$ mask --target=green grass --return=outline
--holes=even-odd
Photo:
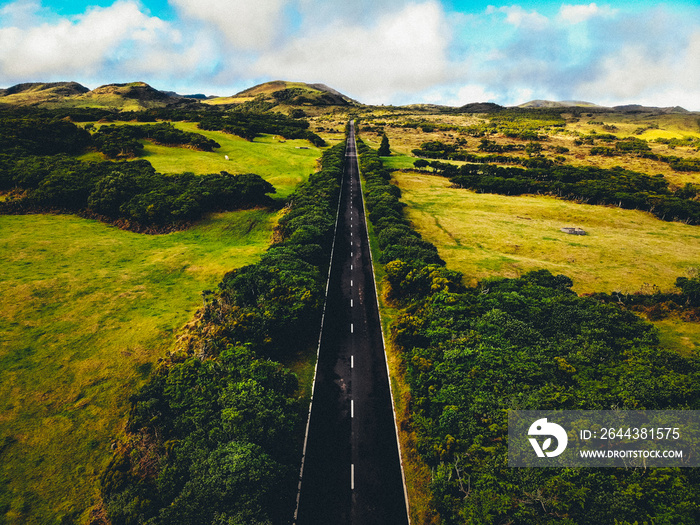
[[[97,502],[98,476],[111,456],[111,443],[123,433],[130,395],[144,382],[160,357],[174,347],[177,330],[190,320],[201,301],[201,291],[214,288],[227,271],[256,261],[269,245],[277,215],[264,209],[214,215],[187,231],[159,236],[138,235],[68,215],[50,216],[0,216],[0,263],[4,269],[0,278],[0,470],[0,523],[88,523],[88,509]],[[145,144],[145,157],[162,173],[257,173],[277,187],[277,197],[286,197],[316,169],[321,150],[303,141],[264,136],[250,142],[226,133],[199,130],[194,123],[175,123],[178,128],[203,134],[222,144],[215,153]],[[301,394],[307,396],[316,352],[301,353],[286,364],[300,376]],[[87,161],[104,161],[103,155],[93,152],[79,157]]]
[[[217,214],[186,231],[159,236],[139,235],[68,215],[0,216],[0,264],[3,268],[0,284],[0,522],[17,523],[58,523],[62,516],[66,523],[87,522],[86,509],[95,503],[98,490],[97,477],[111,456],[110,442],[122,432],[128,409],[128,398],[174,342],[174,333],[189,320],[201,302],[200,291],[214,288],[226,271],[256,261],[269,244],[276,215],[263,209]]]
[[[659,331],[659,336],[661,344],[665,347],[676,351],[680,354],[687,357],[700,351],[700,323],[692,322],[685,322],[677,317],[669,317],[671,318],[653,322]]]
[[[394,155],[396,156],[385,157],[381,157],[382,162],[384,166],[388,169],[392,170],[407,169],[414,169],[414,163],[417,159],[416,157],[412,157],[407,155]]]
[[[251,142],[234,135],[215,131],[205,131],[198,128],[196,123],[177,123],[173,126],[184,131],[199,133],[219,143],[221,147],[212,152],[205,152],[192,149],[161,146],[144,141],[144,153],[140,158],[148,160],[158,172],[169,174],[191,172],[200,175],[225,171],[235,174],[244,173],[256,173],[275,186],[278,197],[286,197],[293,192],[297,185],[307,179],[317,168],[317,160],[323,151],[304,140],[286,140],[280,137],[264,135]],[[79,157],[84,160],[95,160],[102,156],[93,152]],[[116,123],[120,124],[137,125],[134,123]],[[230,160],[224,159],[227,154]]]
[[[146,143],[144,158],[150,161],[156,170],[163,173],[179,173],[190,171],[198,174],[217,173],[221,171],[227,171],[231,173],[256,173],[275,186],[278,196],[285,197],[292,193],[298,184],[306,180],[316,169],[316,161],[321,155],[321,150],[304,140],[286,140],[280,137],[265,135],[250,142],[234,135],[200,130],[193,123],[175,123],[176,127],[188,131],[199,133],[218,142],[222,146],[211,153],[181,148],[172,148]],[[229,161],[225,160],[225,155],[229,156]]]
[[[582,293],[620,291],[626,293],[640,292],[651,293],[654,284],[664,291],[677,291],[673,285],[677,277],[692,274],[700,265],[700,227],[662,221],[645,212],[579,204],[543,196],[507,196],[475,193],[467,190],[450,188],[447,179],[422,173],[395,173],[394,179],[402,190],[402,201],[408,204],[406,212],[416,229],[429,241],[436,245],[448,268],[461,271],[469,285],[491,276],[516,277],[528,271],[545,268],[556,274],[563,274],[573,279],[575,292]],[[675,316],[667,319],[653,322],[659,331],[660,344],[687,356],[700,349],[700,323],[684,322]],[[580,226],[589,232],[587,236],[573,236],[558,231],[563,226]]]
[[[441,177],[416,172],[393,174],[402,191],[402,201],[408,204],[407,215],[418,231],[437,246],[440,254],[450,268],[463,272],[469,284],[494,276],[516,277],[530,270],[545,268],[555,273],[565,274],[574,280],[574,290],[580,293],[620,291],[630,293],[643,289],[646,285],[655,284],[663,290],[671,290],[677,277],[700,265],[700,227],[662,221],[645,212],[608,207],[578,204],[545,196],[525,196],[513,197],[489,194],[479,194],[466,190],[449,188],[449,181]],[[589,232],[588,236],[573,236],[561,232],[560,227],[579,226]]]

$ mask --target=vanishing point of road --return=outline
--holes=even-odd
[[[300,497],[296,521],[297,525],[406,525],[408,521],[406,502],[374,281],[360,182],[353,122],[348,138],[335,241],[331,265],[325,313],[320,341],[319,354],[302,474]]]

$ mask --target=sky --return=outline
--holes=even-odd
[[[615,0],[597,3],[567,3],[540,0],[503,3],[474,0],[169,0],[0,0],[0,88],[24,82],[76,81],[92,89],[108,83],[143,81],[160,90],[228,96],[267,80],[286,80],[325,84],[361,102],[371,104],[431,103],[458,106],[472,102],[491,102],[514,106],[534,99],[587,101],[603,105],[637,104],[682,107],[700,112],[700,0],[657,2],[642,0]]]

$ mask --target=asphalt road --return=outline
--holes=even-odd
[[[299,525],[351,524],[356,525],[404,525],[408,523],[392,407],[374,285],[355,148],[354,131],[351,123],[336,236],[317,371],[304,464],[297,521]]]

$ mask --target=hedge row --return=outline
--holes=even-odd
[[[303,432],[303,407],[299,403],[297,377],[269,357],[296,354],[317,338],[313,326],[318,326],[335,220],[344,156],[344,144],[324,152],[321,171],[312,175],[291,197],[289,211],[280,222],[279,241],[272,245],[259,263],[228,272],[216,291],[204,292],[206,303],[182,348],[163,362],[148,382],[133,398],[127,440],[117,450],[102,478],[102,496],[111,525],[273,524],[290,522],[299,471],[299,437]]]
[[[427,517],[446,525],[494,523],[592,525],[602,523],[694,523],[700,512],[700,469],[645,469],[514,469],[507,466],[508,409],[700,409],[700,363],[697,357],[683,357],[660,346],[655,328],[625,309],[574,294],[571,279],[542,270],[529,273],[518,279],[490,279],[473,288],[463,288],[461,274],[448,271],[436,261],[429,265],[420,256],[392,261],[385,265],[390,297],[401,311],[391,328],[392,342],[399,352],[409,385],[407,431],[416,433],[416,450],[431,469],[432,504],[439,515]],[[399,203],[387,205],[398,192],[388,188],[384,191],[370,191],[377,203],[368,204],[375,230],[382,232],[394,227],[401,247],[419,237],[405,224]],[[366,147],[359,147],[368,186],[388,186],[388,175]],[[391,259],[387,253],[395,244],[381,242],[381,260]],[[696,294],[696,284],[683,282],[688,294]]]
[[[132,229],[141,230],[145,227],[165,228],[189,223],[212,211],[272,205],[270,194],[276,191],[271,184],[255,174],[233,175],[225,172],[200,176],[189,173],[170,175],[157,173],[148,161],[86,163],[64,155],[31,156],[15,160],[0,161],[0,187],[22,189],[22,197],[0,203],[0,213],[25,213],[47,209],[83,213],[110,221],[127,221]]]
[[[397,186],[390,184],[390,174],[383,166],[377,152],[358,140],[357,146],[359,155],[360,169],[365,181],[365,199],[370,221],[373,224],[381,252],[379,262],[384,264],[397,259],[414,261],[419,264],[444,266],[444,261],[440,258],[434,245],[423,240],[420,235],[410,227],[409,223],[403,215],[404,204],[400,202],[400,191]]]

